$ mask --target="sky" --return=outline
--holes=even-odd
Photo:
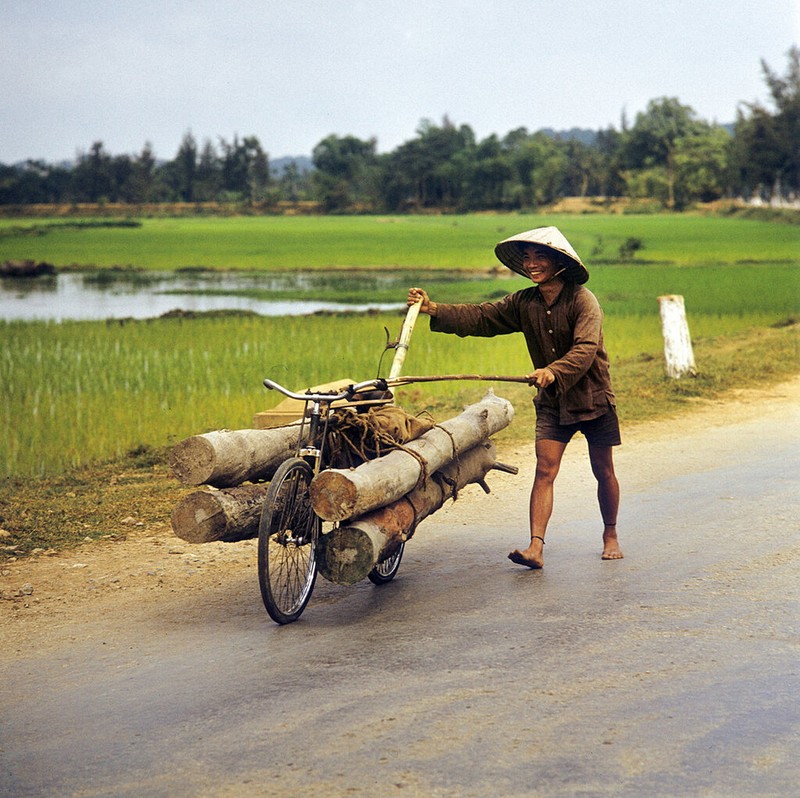
[[[787,72],[789,47],[800,43],[800,0],[280,0],[0,0],[0,162],[7,164],[34,158],[54,162],[73,159],[100,140],[109,153],[137,155],[148,142],[159,159],[173,159],[184,136],[190,132],[199,144],[255,135],[271,158],[306,155],[329,134],[376,140],[378,152],[388,152],[414,137],[423,119],[471,126],[478,140],[518,129],[621,128],[623,115],[630,124],[652,99],[673,96],[707,122],[732,123],[742,102],[772,106],[760,60],[781,76]]]

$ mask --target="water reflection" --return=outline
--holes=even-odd
[[[152,318],[174,310],[199,312],[217,310],[251,311],[264,315],[300,315],[323,311],[363,310],[370,309],[391,310],[403,307],[403,302],[359,304],[281,298],[279,293],[290,291],[322,292],[342,288],[343,280],[357,280],[359,289],[366,290],[397,286],[399,297],[403,295],[409,276],[359,272],[357,276],[319,273],[264,274],[245,272],[218,273],[204,272],[163,273],[99,271],[82,273],[74,272],[34,278],[0,278],[0,318],[10,320],[98,320],[110,318]],[[260,297],[242,295],[246,291],[260,291]]]

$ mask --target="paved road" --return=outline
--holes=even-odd
[[[340,588],[321,581],[301,622],[282,628],[269,623],[252,584],[232,585],[230,606],[210,602],[207,612],[182,613],[181,599],[157,616],[145,612],[109,650],[99,638],[78,643],[45,661],[34,652],[0,676],[2,708],[0,795],[103,796],[373,795],[424,796],[630,795],[787,796],[800,786],[800,662],[798,640],[800,534],[800,409],[769,426],[762,421],[703,430],[692,445],[687,439],[635,442],[618,453],[626,500],[620,522],[627,558],[614,564],[599,561],[598,529],[582,443],[573,444],[559,482],[558,503],[542,572],[529,572],[505,561],[505,552],[524,541],[526,476],[495,475],[492,495],[472,494],[423,523],[393,584]]]

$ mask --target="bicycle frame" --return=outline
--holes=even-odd
[[[305,406],[301,424],[301,429],[295,454],[308,462],[316,475],[322,467],[322,457],[326,439],[330,408],[336,402],[341,402],[342,407],[386,404],[385,400],[355,402],[354,399],[358,394],[368,390],[387,390],[386,381],[380,378],[350,385],[339,393],[314,393],[310,391],[303,393],[294,392],[272,380],[266,379],[262,382],[267,389],[276,390],[289,398],[304,402]],[[308,417],[308,436],[304,439],[303,428],[306,421]],[[320,446],[308,445],[319,438]],[[320,427],[324,420],[323,434],[319,437]],[[305,439],[307,444],[302,444]]]

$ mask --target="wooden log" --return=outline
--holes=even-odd
[[[314,510],[320,518],[330,521],[340,521],[362,515],[374,509],[394,502],[413,490],[421,476],[423,462],[429,475],[481,441],[507,426],[513,420],[514,410],[509,401],[496,396],[491,389],[481,401],[468,407],[459,416],[444,422],[418,438],[404,445],[404,449],[398,449],[353,469],[327,469],[316,476],[312,482],[310,491]]]
[[[463,454],[458,462],[454,461],[445,466],[402,499],[346,523],[321,537],[317,555],[319,571],[325,578],[337,584],[353,584],[365,578],[376,564],[392,554],[399,546],[413,535],[418,523],[437,510],[459,490],[471,483],[482,483],[486,475],[496,464],[495,446],[490,442],[482,442]]]
[[[173,473],[181,483],[188,485],[206,484],[220,488],[235,486],[243,482],[269,479],[281,463],[294,453],[300,433],[300,425],[290,425],[284,427],[260,430],[220,430],[190,437],[177,444],[172,450],[169,463]]]
[[[196,491],[183,498],[174,508],[171,517],[173,531],[180,538],[191,543],[200,543],[216,541],[238,541],[257,536],[261,514],[267,491],[267,486],[254,484],[219,490]]]
[[[692,345],[685,309],[684,298],[680,295],[665,295],[658,297],[664,342],[664,347],[667,375],[671,378],[680,378],[686,375],[695,376],[696,371]]]

